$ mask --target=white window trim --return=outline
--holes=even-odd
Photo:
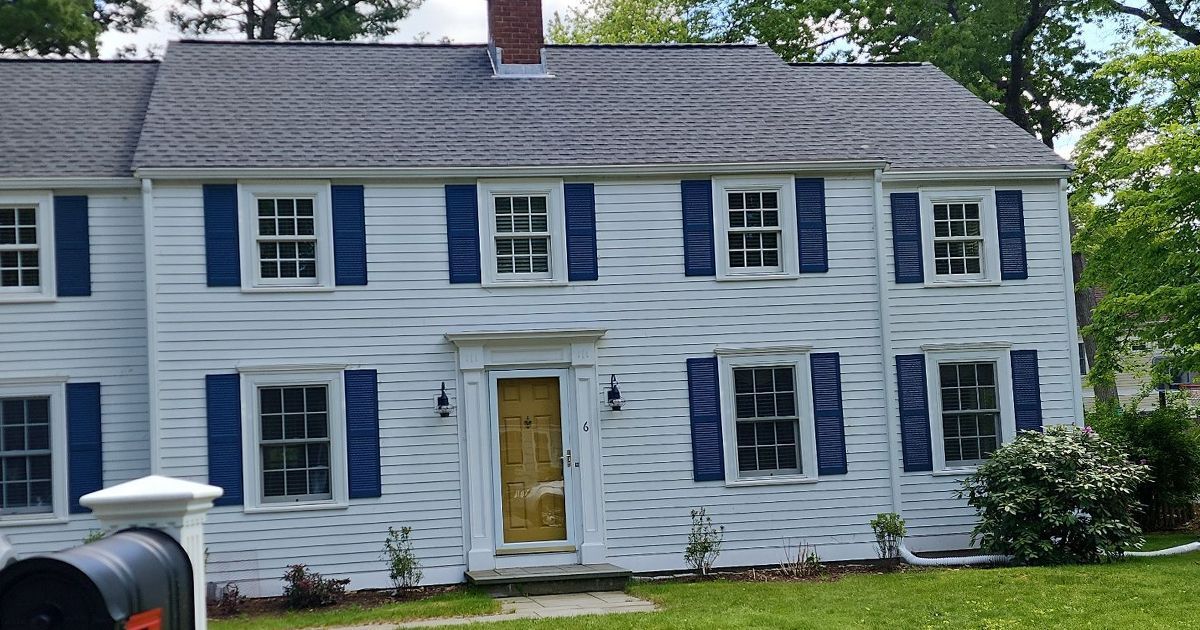
[[[978,466],[947,467],[945,458],[944,439],[942,424],[942,405],[939,363],[992,362],[996,363],[996,380],[1001,426],[1000,445],[1009,443],[1016,437],[1015,414],[1012,388],[1011,367],[1008,348],[990,348],[925,351],[933,464],[934,475],[965,475],[975,471]]]
[[[922,261],[924,273],[924,286],[933,287],[995,285],[1000,283],[1000,264],[999,239],[995,201],[995,188],[951,188],[920,188],[922,244]],[[982,254],[982,272],[978,274],[955,276],[939,276],[936,272],[934,257],[934,229],[933,204],[956,202],[978,203],[980,207],[981,231],[983,239]]]
[[[283,292],[332,291],[334,287],[334,259],[331,195],[330,184],[326,181],[307,181],[303,182],[238,182],[239,221],[239,241],[241,258],[242,292]],[[317,275],[316,279],[262,279],[257,242],[258,229],[256,200],[260,197],[294,197],[314,199],[314,217],[316,237]]]
[[[746,486],[815,483],[818,478],[815,420],[811,394],[812,390],[808,348],[798,347],[788,350],[772,346],[759,351],[726,349],[718,354],[723,446],[726,475],[726,486]],[[737,454],[736,425],[737,421],[733,374],[734,368],[762,367],[767,366],[793,366],[796,383],[796,397],[798,420],[798,431],[797,436],[800,441],[801,469],[800,474],[739,477]]]
[[[347,440],[345,422],[345,400],[343,386],[343,371],[329,370],[327,365],[305,370],[296,366],[281,366],[278,371],[266,371],[263,367],[241,372],[241,384],[243,445],[244,513],[288,512],[327,509],[343,509],[349,507]],[[328,414],[330,445],[330,476],[331,498],[323,500],[280,503],[263,500],[261,451],[260,446],[261,428],[258,391],[259,387],[297,386],[298,385],[325,385],[328,389]]]
[[[65,391],[66,378],[56,378],[25,381],[0,381],[0,398],[50,397],[50,435],[53,508],[51,512],[40,514],[19,514],[8,516],[0,516],[0,527],[24,525],[67,522],[69,518],[68,505],[68,470],[69,447],[67,437]]]
[[[790,176],[757,176],[753,177],[713,177],[714,236],[716,245],[717,280],[795,279],[799,277],[799,266],[797,226],[797,216],[794,178]],[[780,222],[780,269],[767,271],[731,269],[729,265],[729,238],[728,191],[753,190],[778,191]]]
[[[0,192],[0,207],[9,205],[36,206],[39,271],[39,287],[35,289],[26,287],[12,287],[0,288],[0,302],[11,303],[54,301],[57,297],[56,288],[57,282],[54,247],[55,241],[53,195],[47,191],[31,191],[29,192]]]
[[[568,283],[564,182],[560,179],[482,179],[478,181],[479,193],[479,214],[482,287],[519,286],[560,286]],[[546,195],[550,238],[550,273],[525,277],[511,277],[499,274],[496,269],[495,232],[495,196]]]

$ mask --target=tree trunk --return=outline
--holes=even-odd
[[[272,0],[268,7],[263,10],[257,39],[264,40],[276,40],[276,28],[280,15],[278,0]]]
[[[1200,28],[1184,23],[1179,15],[1175,13],[1165,0],[1146,0],[1154,12],[1152,13],[1144,9],[1114,2],[1116,11],[1137,17],[1147,22],[1153,23],[1161,28],[1169,31],[1192,45],[1200,45]]]
[[[1092,322],[1091,314],[1097,303],[1095,292],[1088,288],[1079,289],[1080,280],[1085,264],[1083,256],[1077,253],[1072,253],[1073,283],[1076,288],[1075,292],[1077,323],[1083,344],[1084,353],[1089,366],[1094,365],[1096,345],[1093,337],[1082,334],[1082,329]],[[1118,392],[1115,384],[1092,382],[1095,399],[1099,402],[1120,402]],[[1071,221],[1070,232],[1072,242],[1074,242],[1076,231],[1073,220]]]

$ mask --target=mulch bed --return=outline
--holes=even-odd
[[[650,578],[634,578],[638,581],[660,581],[689,583],[719,580],[754,582],[789,582],[836,581],[847,575],[862,574],[881,574],[893,572],[912,571],[913,567],[901,564],[889,566],[879,562],[865,563],[841,562],[822,564],[819,569],[810,571],[795,571],[773,568],[716,569],[707,576],[692,574],[674,574],[662,575]]]
[[[459,585],[420,587],[406,590],[397,595],[393,589],[373,589],[348,592],[340,604],[319,608],[323,611],[336,611],[342,609],[354,609],[379,606],[390,603],[421,600],[446,593],[462,591],[464,587]],[[285,597],[246,598],[235,611],[225,610],[210,602],[208,608],[208,617],[215,619],[246,615],[272,615],[293,611],[287,607]]]

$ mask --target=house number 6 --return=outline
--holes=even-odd
[[[583,430],[584,432],[588,432],[590,431],[589,422],[587,421],[586,420],[583,426]]]

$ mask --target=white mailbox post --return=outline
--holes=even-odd
[[[90,508],[106,532],[136,527],[153,528],[164,532],[176,539],[188,555],[192,566],[196,622],[194,627],[198,630],[206,630],[205,563],[205,548],[203,526],[207,513],[213,506],[213,501],[224,493],[219,487],[156,475],[152,475],[100,490],[81,497],[80,502],[83,506]]]

